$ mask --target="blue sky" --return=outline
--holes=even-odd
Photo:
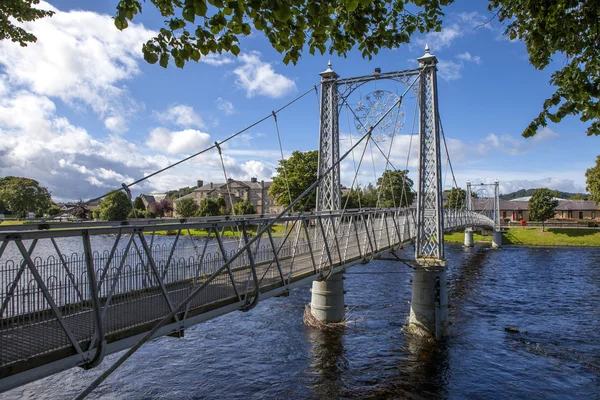
[[[448,9],[442,32],[414,37],[410,45],[382,51],[370,62],[354,52],[345,57],[304,55],[296,66],[282,64],[282,58],[259,33],[243,39],[239,57],[224,55],[209,57],[198,63],[191,62],[182,70],[170,65],[168,69],[146,64],[141,57],[141,44],[164,25],[161,17],[147,3],[143,13],[124,33],[114,29],[111,18],[115,2],[84,2],[68,0],[43,4],[58,10],[54,17],[26,24],[38,37],[38,43],[22,48],[8,41],[0,42],[0,175],[30,176],[51,189],[54,199],[65,200],[95,197],[200,150],[258,120],[317,84],[329,60],[341,78],[369,74],[377,67],[389,71],[416,67],[415,59],[423,54],[426,42],[439,60],[439,107],[458,184],[464,187],[465,181],[500,181],[502,193],[533,186],[581,192],[585,191],[585,170],[594,165],[598,150],[598,138],[585,136],[586,126],[573,117],[542,130],[533,140],[519,136],[553,90],[548,81],[553,70],[563,64],[559,56],[547,70],[539,71],[530,65],[523,43],[504,39],[499,22],[479,26],[490,18],[485,2],[458,1]],[[238,179],[270,179],[280,157],[274,120],[270,119],[227,144],[223,149],[228,175]],[[316,150],[318,143],[318,105],[314,92],[278,115],[285,157],[295,150]],[[215,150],[140,185],[134,192],[157,192],[195,185],[197,179],[218,182],[223,180],[219,157]],[[391,156],[395,167],[405,167],[414,108],[409,98],[404,108],[403,128],[394,139]],[[357,178],[365,185],[385,168],[385,159],[370,148]],[[346,150],[359,133],[344,111],[340,117],[341,148]],[[397,95],[404,88],[393,84],[378,83],[360,90],[359,97],[378,89]],[[342,183],[349,185],[355,173],[350,158],[342,167]],[[416,152],[411,151],[407,166],[416,179]],[[379,144],[386,151],[391,142],[389,138]],[[444,185],[450,186],[450,178],[445,174]]]

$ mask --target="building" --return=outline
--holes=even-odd
[[[560,201],[556,209],[554,220],[600,220],[600,207],[597,206],[594,201],[586,200],[574,200],[556,199]],[[518,222],[523,220],[529,221],[529,201],[530,197],[526,198],[520,198],[512,200],[500,200],[500,214],[502,222],[506,223],[511,222]],[[484,211],[487,215],[491,217],[493,208],[493,199],[488,199],[474,198],[472,203],[474,211],[480,212]]]
[[[215,183],[211,182],[206,184],[200,179],[196,188],[189,194],[174,201],[175,213],[177,208],[177,202],[184,198],[191,198],[198,204],[204,199],[208,198],[215,199],[220,197],[224,199],[229,209],[232,204],[247,200],[251,202],[254,206],[257,214],[265,214],[280,213],[285,207],[276,204],[273,198],[269,195],[268,191],[273,181],[262,181],[258,182],[257,178],[253,178],[249,181],[245,181],[235,180],[230,178],[227,183]]]
[[[169,198],[168,194],[164,193],[154,193],[152,194],[141,194],[140,196],[146,210],[149,210],[149,208],[152,203],[159,202],[165,199],[169,199]],[[168,217],[173,217],[173,212],[169,212],[164,215]]]

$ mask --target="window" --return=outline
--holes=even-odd
[[[579,211],[579,219],[583,219],[584,218],[583,214],[585,214],[581,211]]]
[[[503,211],[503,218],[506,219],[507,217],[507,212],[505,211]]]
[[[568,212],[568,218],[571,219],[572,217],[572,212],[570,209]]]
[[[592,211],[591,214],[591,218],[594,219],[596,218],[596,214],[595,211]]]

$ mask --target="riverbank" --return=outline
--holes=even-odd
[[[546,228],[544,232],[539,228],[512,228],[502,234],[503,238],[502,241],[503,245],[540,246],[572,246],[591,247],[600,246],[600,230],[594,229]],[[445,241],[451,243],[464,243],[464,231],[445,234]],[[474,241],[477,243],[491,243],[492,237],[474,233]]]
[[[282,236],[286,233],[286,228],[285,223],[281,225],[274,225],[271,230],[273,237],[277,237]],[[241,237],[242,232],[241,227],[238,232],[237,228],[233,227],[234,228],[228,228],[224,231],[223,235],[226,237]],[[189,235],[196,237],[209,237],[208,231],[201,229],[189,229]],[[156,231],[155,234],[165,236],[174,236],[177,234],[177,230],[164,230],[162,231]],[[257,226],[249,226],[247,229],[248,234],[252,236],[257,233]],[[188,231],[187,229],[182,231],[181,235],[188,235]],[[214,233],[215,232],[211,233],[211,237],[214,237]]]

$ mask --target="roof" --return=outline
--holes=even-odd
[[[566,210],[577,211],[590,210],[595,211],[600,210],[600,206],[596,205],[594,201],[588,200],[568,200],[560,202],[556,210]]]
[[[230,188],[242,186],[243,187],[247,187],[251,189],[262,189],[262,185],[261,181],[254,182],[250,181],[246,181],[232,180],[229,186]],[[194,192],[199,192],[210,191],[215,189],[220,188],[226,189],[226,184],[223,182],[215,183],[211,182],[195,189],[194,188]],[[264,181],[264,187],[268,188],[272,185],[272,181]]]
[[[558,211],[566,210],[569,211],[579,211],[590,210],[595,211],[600,210],[600,207],[590,200],[569,200],[561,199],[556,209]],[[527,211],[529,208],[529,202],[521,200],[500,200],[500,210],[507,211]],[[489,210],[493,210],[493,198],[487,198],[483,199],[479,198],[474,198],[472,203],[474,211]]]

